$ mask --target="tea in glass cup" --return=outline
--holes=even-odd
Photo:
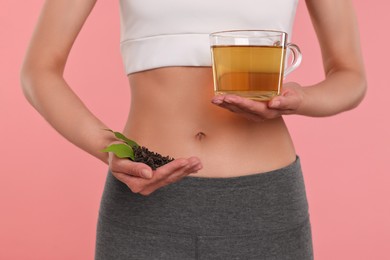
[[[247,31],[237,30],[235,31],[228,31],[218,32],[210,34],[210,38],[214,81],[214,90],[216,94],[234,94],[256,100],[263,101],[269,100],[273,97],[280,94],[283,82],[283,78],[297,68],[301,62],[302,56],[298,46],[292,43],[287,43],[287,33],[279,31],[261,30],[251,30]],[[291,50],[292,57],[292,61],[288,68],[285,68],[286,55],[287,50]]]

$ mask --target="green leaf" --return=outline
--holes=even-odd
[[[130,139],[129,139],[121,133],[119,132],[112,132],[115,134],[116,138],[117,138],[124,141],[126,143],[132,147],[138,147],[139,145],[134,141]]]
[[[104,129],[113,133],[114,133],[115,137],[123,141],[133,148],[139,146],[136,142],[132,140],[127,138],[126,136],[119,132],[114,131],[110,129]]]
[[[101,151],[104,152],[113,152],[117,157],[122,158],[129,158],[134,161],[134,153],[133,148],[125,144],[112,144]]]

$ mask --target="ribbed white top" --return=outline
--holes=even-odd
[[[209,39],[209,34],[216,31],[235,30],[247,30],[264,29],[284,31],[291,35],[298,0],[208,0],[120,0],[121,20],[121,50],[126,74],[160,67],[173,66],[211,66],[211,57]]]

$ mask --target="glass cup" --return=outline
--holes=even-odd
[[[287,33],[281,31],[263,30],[235,30],[233,31],[227,31],[217,32],[210,34],[210,41],[212,57],[212,62],[214,82],[214,90],[216,94],[234,94],[255,100],[264,101],[269,100],[273,97],[280,94],[283,82],[283,78],[297,68],[301,64],[302,56],[298,46],[292,43],[287,43]],[[290,50],[292,58],[289,65],[285,67],[287,50]]]

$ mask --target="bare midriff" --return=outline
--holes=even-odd
[[[183,158],[195,156],[199,158],[204,168],[191,177],[230,177],[247,175],[266,172],[284,167],[292,163],[296,157],[295,150],[288,131],[282,117],[261,122],[251,121],[239,115],[219,107],[211,103],[214,94],[212,71],[210,67],[166,67],[129,74],[129,81],[131,88],[131,103],[129,115],[124,131],[125,134],[139,143],[158,153],[176,158]]]

